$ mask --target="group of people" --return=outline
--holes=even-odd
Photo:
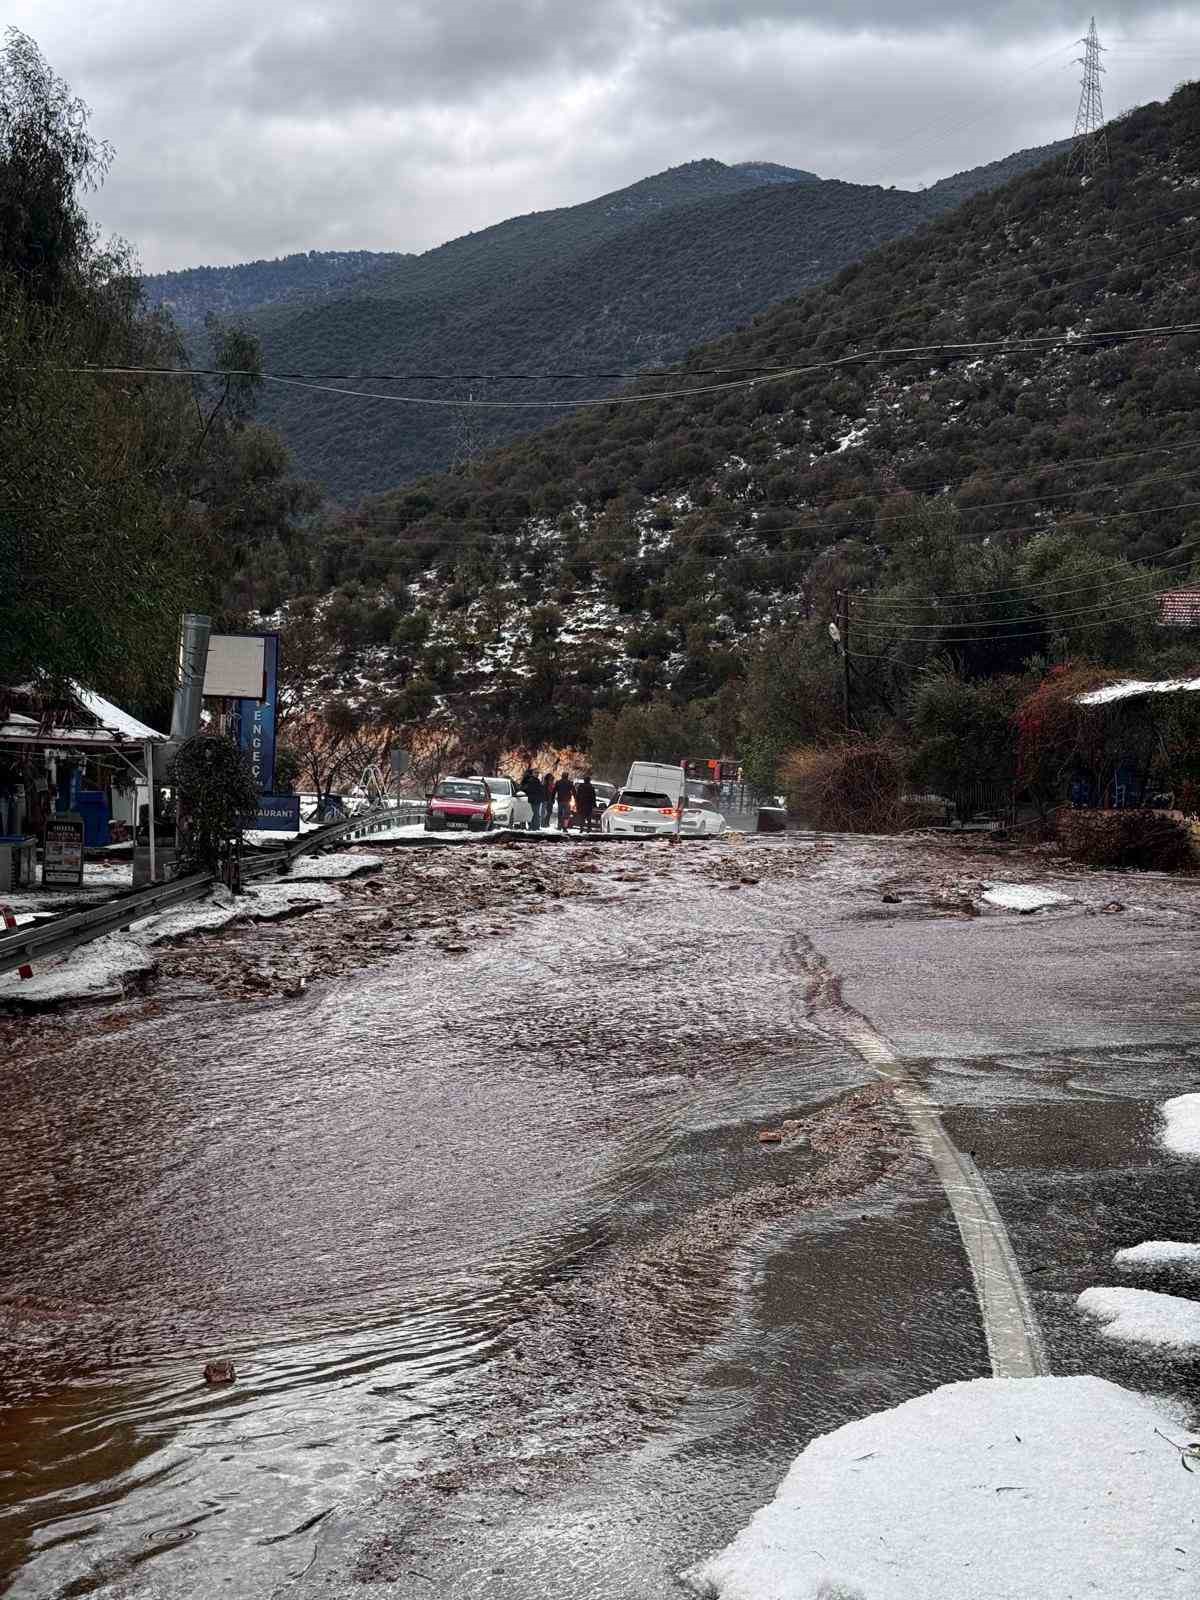
[[[575,783],[565,771],[556,777],[552,770],[540,777],[531,769],[527,768],[517,787],[530,801],[533,813],[531,826],[535,828],[549,827],[556,811],[559,831],[568,831],[573,812],[581,830],[589,831],[594,827],[597,813],[597,796],[589,774]]]

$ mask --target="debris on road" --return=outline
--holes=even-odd
[[[218,1386],[230,1384],[236,1382],[236,1372],[233,1362],[226,1359],[208,1362],[203,1369],[203,1381],[210,1386]]]

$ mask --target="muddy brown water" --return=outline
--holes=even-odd
[[[987,1370],[970,1284],[943,1197],[911,1162],[825,1208],[756,1212],[747,1197],[818,1172],[822,1160],[802,1144],[762,1149],[758,1128],[839,1103],[869,1080],[858,1059],[805,1026],[786,949],[792,932],[855,914],[855,885],[876,870],[845,851],[812,876],[725,848],[649,880],[653,854],[602,867],[604,899],[531,919],[458,957],[419,947],[313,988],[299,1001],[180,1000],[122,1032],[87,1034],[0,1075],[0,1569],[15,1596],[239,1594],[342,1592],[350,1577],[382,1594],[643,1596],[669,1592],[679,1567],[725,1542],[773,1490],[792,1456],[817,1432],[945,1381]],[[1147,1146],[1148,1097],[1178,1080],[1176,1052],[1155,1058],[1152,1077],[1101,1054],[960,1058],[951,1050],[923,1067],[1013,1212],[1023,1265],[1038,1270],[1037,1205],[1069,1189],[1055,1260],[1104,1185],[1109,1209],[1089,1240],[1088,1271],[1123,1229],[1162,1226],[1148,1184],[1130,1217],[1124,1178]],[[634,1300],[647,1337],[624,1374],[602,1361],[607,1287]],[[728,1204],[746,1220],[706,1252],[664,1255],[663,1242]],[[1080,1174],[1037,1131],[1046,1105],[1070,1106]],[[1096,1344],[1062,1312],[1059,1359],[1082,1363]],[[200,1369],[215,1354],[236,1362],[234,1387],[206,1389]],[[1086,1271],[1039,1288],[1051,1314]],[[729,892],[747,858],[762,880]]]
[[[0,1427],[3,1559],[17,1595],[95,1591],[193,1593],[198,1582],[263,1593],[309,1558],[313,1530],[354,1482],[423,1457],[534,1295],[618,1241],[761,1178],[767,1158],[754,1140],[758,1120],[806,1109],[862,1082],[862,1070],[819,1039],[781,1030],[774,933],[747,914],[742,960],[722,974],[707,953],[716,886],[698,884],[691,906],[654,903],[640,884],[622,886],[631,906],[577,907],[454,958],[429,950],[394,958],[287,1002],[194,1004],[19,1064],[0,1081],[0,1112],[6,1132],[0,1186],[4,1276],[0,1361],[7,1409]],[[240,1379],[226,1391],[205,1388],[200,1368],[214,1354],[233,1359]],[[689,1137],[714,1146],[701,1162],[683,1157]]]

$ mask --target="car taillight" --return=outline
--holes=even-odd
[[[628,813],[631,809],[630,805],[622,804],[616,804],[611,807],[611,809],[619,813]]]
[[[676,816],[676,809],[672,807],[660,808],[659,809],[659,814],[665,816],[673,818]]]

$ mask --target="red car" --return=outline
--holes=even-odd
[[[468,779],[447,779],[438,783],[428,801],[424,826],[426,831],[473,830],[483,831],[491,828],[493,819],[490,794],[484,782]]]

